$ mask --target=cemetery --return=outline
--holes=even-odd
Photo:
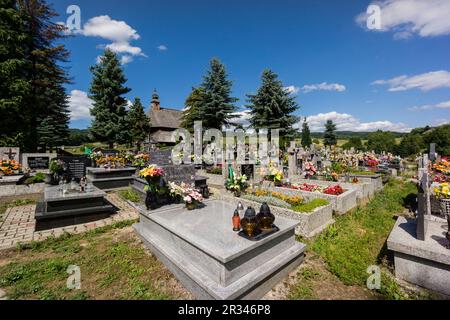
[[[352,6],[330,2],[323,6],[305,1],[239,3],[239,11],[226,1],[217,9],[211,1],[148,4],[144,1],[125,6],[123,1],[79,5],[47,0],[6,0],[0,6],[0,304],[5,300],[173,300],[257,301],[256,306],[268,305],[274,300],[450,300],[450,125],[447,112],[450,101],[440,101],[450,87],[447,56],[417,43],[428,37],[444,48],[441,37],[450,35],[450,6],[444,0],[423,1],[378,0]],[[178,313],[195,313],[195,308],[186,303]],[[375,20],[387,17],[390,23],[382,26]],[[296,316],[304,309],[295,305]],[[319,19],[326,9],[327,19]]]
[[[7,218],[14,213],[9,208],[0,228],[0,249],[4,250],[71,234],[78,235],[122,221],[134,221],[133,230],[143,244],[173,275],[194,299],[262,299],[289,275],[308,261],[307,245],[330,231],[339,219],[369,205],[384,188],[381,177],[387,176],[388,181],[405,179],[391,172],[385,173],[379,168],[382,163],[388,165],[385,154],[349,152],[337,150],[295,148],[294,141],[289,148],[298,151],[279,167],[252,164],[238,165],[236,160],[227,161],[211,170],[208,165],[174,164],[167,151],[136,152],[115,152],[113,156],[94,150],[90,155],[76,156],[64,151],[53,154],[25,155],[28,165],[4,160],[0,182],[0,195],[17,195],[16,187],[30,188],[28,194],[38,195],[38,201],[21,217]],[[393,265],[395,278],[448,296],[450,258],[447,213],[448,177],[450,166],[446,159],[436,154],[425,154],[417,159],[417,205],[416,216],[399,216],[386,241],[388,248],[394,255]],[[36,184],[20,185],[40,173],[45,175],[46,180]],[[213,186],[208,185],[212,175],[215,182]],[[353,157],[362,161],[348,161]]]

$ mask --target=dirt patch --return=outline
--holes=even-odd
[[[344,284],[326,268],[324,261],[316,255],[308,253],[305,261],[282,282],[278,284],[275,288],[264,297],[264,299],[271,300],[301,299],[308,300],[369,300],[380,299],[379,295],[363,287],[357,286],[348,286]]]

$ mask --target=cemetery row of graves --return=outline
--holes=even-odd
[[[82,156],[59,150],[53,154],[21,153],[19,148],[1,148],[0,198],[7,205],[0,212],[0,250],[16,257],[28,255],[24,249],[50,248],[60,239],[64,244],[72,235],[94,247],[98,243],[91,238],[97,229],[100,235],[118,226],[132,226],[132,233],[141,243],[139,248],[152,253],[141,260],[160,264],[154,269],[171,275],[163,281],[174,281],[187,298],[228,300],[233,299],[259,299],[265,297],[290,274],[310,263],[309,256],[320,253],[341,280],[347,278],[338,272],[326,250],[317,243],[326,242],[340,252],[339,242],[346,225],[362,211],[368,212],[371,221],[365,222],[388,232],[375,241],[372,234],[361,234],[357,241],[366,241],[366,252],[372,244],[380,252],[385,244],[393,256],[392,270],[398,282],[405,282],[444,295],[450,295],[450,162],[430,148],[430,152],[411,162],[388,153],[362,152],[337,148],[302,148],[293,143],[285,150],[281,150],[281,163],[264,165],[259,162],[240,164],[234,160],[212,165],[202,164],[173,164],[172,151],[122,152],[97,148]],[[0,271],[0,292],[12,298],[29,297],[20,293],[33,291],[21,276],[11,276],[18,263],[10,260]],[[379,202],[385,195],[385,185],[395,182],[404,185],[416,184],[413,194],[395,195],[402,204]],[[70,265],[76,265],[81,247],[70,256]],[[170,298],[175,296],[154,295],[141,295],[140,298]],[[374,204],[384,206],[381,212],[371,209]],[[407,206],[410,212],[406,217],[401,206]],[[390,224],[391,215],[397,215],[398,219]],[[297,287],[309,281],[302,278]],[[60,268],[62,278],[67,270]]]

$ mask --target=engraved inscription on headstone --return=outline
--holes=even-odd
[[[28,167],[33,170],[44,170],[49,168],[50,157],[28,157],[27,162]]]
[[[163,166],[164,172],[164,178],[166,182],[174,182],[178,184],[182,182],[184,182],[188,184],[191,184],[195,182],[195,173],[196,175],[195,165],[170,165],[168,166]]]
[[[172,164],[172,152],[171,150],[167,150],[165,151],[150,151],[149,153],[150,159],[150,163],[155,164],[159,166],[163,166]]]
[[[71,177],[69,178],[74,178],[78,180],[86,176],[86,168],[88,164],[91,160],[84,156],[81,157],[60,157],[59,159],[63,161],[66,165],[67,170],[67,174]]]

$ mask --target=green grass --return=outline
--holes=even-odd
[[[359,207],[349,214],[336,218],[336,223],[325,230],[321,235],[309,242],[309,248],[324,259],[328,269],[346,285],[356,285],[365,286],[368,275],[365,270],[371,265],[382,265],[386,250],[386,240],[395,222],[395,215],[402,213],[405,199],[409,194],[417,192],[416,185],[397,180],[390,181],[380,193],[365,207]],[[385,274],[383,278],[381,293],[388,299],[402,299],[406,297],[394,282]]]
[[[27,179],[26,178],[25,184],[27,185],[39,183],[43,183],[45,180],[45,174],[40,172],[38,173],[37,173],[33,176]]]
[[[66,234],[59,238],[51,238],[39,243],[33,243],[21,246],[13,253],[9,263],[0,267],[0,287],[5,290],[9,299],[72,300],[97,299],[159,299],[157,300],[178,298],[177,294],[171,286],[167,286],[167,281],[171,276],[155,258],[148,255],[143,247],[136,243],[135,238],[127,234],[121,234],[119,230],[131,225],[134,221],[127,221],[102,228],[80,235],[72,235]],[[81,273],[81,290],[67,290],[66,282],[69,276],[67,269],[69,265],[76,265],[80,267]]]
[[[313,291],[312,281],[319,279],[321,277],[321,273],[309,267],[304,267],[298,272],[297,277],[298,284],[292,289],[287,297],[290,300],[312,300],[317,299]]]
[[[130,188],[123,190],[118,191],[119,196],[126,200],[128,200],[136,203],[140,201],[140,195],[139,193],[135,191],[130,187]]]
[[[353,171],[351,172],[350,173],[350,174],[357,175],[363,175],[368,176],[377,175],[373,172],[369,171]]]
[[[298,212],[305,213],[309,213],[313,212],[317,208],[325,206],[329,204],[329,201],[328,201],[324,199],[316,198],[318,199],[313,199],[313,200],[300,205],[292,206],[292,210]]]

